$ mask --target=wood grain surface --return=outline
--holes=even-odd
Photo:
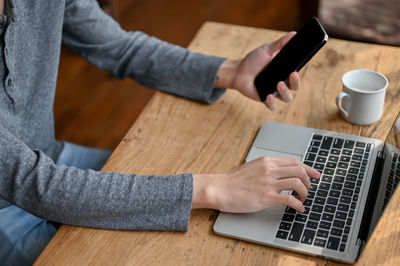
[[[191,101],[162,93],[156,93],[117,148],[102,170],[146,174],[171,174],[187,172],[198,173],[218,173],[227,171],[243,163],[247,153],[262,123],[267,120],[342,132],[375,138],[383,140],[400,109],[400,48],[366,44],[330,39],[327,44],[300,73],[302,85],[291,104],[280,103],[275,113],[268,111],[264,105],[247,99],[236,92],[230,90],[218,101],[211,105]],[[299,264],[308,265],[337,264],[323,259],[219,236],[213,233],[212,228],[218,212],[211,210],[196,210],[191,213],[189,232],[172,232],[111,231],[68,226],[62,226],[38,260],[35,265],[255,265],[290,265]],[[371,126],[356,126],[344,121],[340,116],[335,105],[335,97],[341,90],[341,77],[345,72],[358,68],[369,68],[383,73],[389,80],[383,116],[379,122]],[[233,58],[239,58],[263,43],[272,41],[285,34],[282,32],[210,22],[204,24],[189,46],[192,50]],[[393,265],[400,263],[400,195],[397,191],[359,261],[360,265]]]

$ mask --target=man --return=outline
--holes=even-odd
[[[225,92],[224,88],[232,88],[253,99],[259,101],[253,82],[255,76],[287,42],[296,33],[290,33],[273,43],[264,45],[250,53],[242,60],[232,60],[196,53],[166,43],[139,32],[124,32],[113,19],[103,13],[95,0],[0,0],[2,15],[0,19],[0,104],[0,265],[31,265],[57,230],[52,222],[100,228],[139,230],[187,230],[191,208],[212,208],[229,212],[252,212],[278,204],[288,205],[299,211],[305,210],[302,204],[310,187],[309,177],[319,178],[318,172],[296,160],[288,159],[261,158],[224,174],[215,175],[201,174],[182,174],[167,176],[146,176],[94,171],[99,170],[109,154],[104,150],[93,149],[55,140],[54,131],[53,106],[61,41],[99,67],[110,71],[119,78],[130,77],[149,87],[192,99],[213,103]],[[277,84],[281,100],[290,103],[292,96],[288,87],[283,81]],[[292,73],[289,80],[291,90],[299,87],[299,75]],[[276,98],[270,94],[264,104],[272,111],[276,106]],[[280,191],[288,189],[295,190],[299,196],[281,195]]]

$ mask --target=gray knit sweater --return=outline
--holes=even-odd
[[[11,203],[45,219],[62,223],[83,226],[116,229],[175,230],[187,230],[191,207],[193,184],[192,174],[164,176],[149,176],[99,172],[54,165],[63,145],[55,140],[53,108],[61,41],[95,65],[111,72],[119,78],[131,77],[146,86],[185,97],[210,103],[216,100],[225,90],[213,89],[214,78],[223,58],[195,53],[148,36],[140,32],[126,32],[99,8],[96,0],[14,0],[8,8],[8,25],[1,28],[0,75],[0,202],[1,208]]]

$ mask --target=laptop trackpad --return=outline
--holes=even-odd
[[[281,158],[294,158],[299,160],[302,161],[302,155],[295,154],[283,152],[281,151],[277,151],[255,147],[253,146],[248,155],[246,159],[246,161],[250,161],[258,158],[264,156],[274,157]]]

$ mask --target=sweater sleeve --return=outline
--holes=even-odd
[[[183,231],[187,230],[190,215],[193,187],[193,178],[191,174],[173,175],[168,176],[134,175],[106,172],[98,172],[91,170],[82,170],[74,167],[58,166],[47,156],[39,150],[32,150],[0,124],[0,170],[1,174],[0,191],[0,197],[39,217],[49,220],[66,224],[90,227],[113,229],[146,230],[174,230]]]
[[[66,4],[64,17],[63,42],[72,49],[100,68],[110,71],[116,76],[122,79],[128,76],[148,87],[192,99],[211,103],[215,101],[224,93],[225,89],[215,89],[213,86],[217,71],[225,58],[197,53],[181,47],[167,43],[138,31],[126,32],[109,16],[100,9],[96,0],[69,0]]]

